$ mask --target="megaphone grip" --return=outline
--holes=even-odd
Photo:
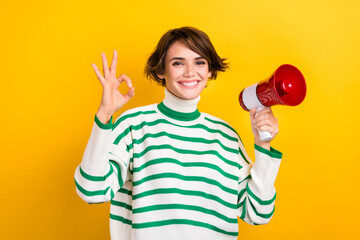
[[[258,131],[261,141],[269,141],[273,139],[273,137],[270,132],[266,131]]]

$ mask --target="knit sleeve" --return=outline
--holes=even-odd
[[[132,157],[132,150],[129,150],[132,142],[131,135],[129,127],[125,121],[121,121],[121,115],[113,125],[112,120],[112,116],[108,124],[101,123],[95,114],[95,119],[90,137],[86,146],[81,162],[77,167],[75,171],[75,181],[77,194],[85,201],[89,203],[98,203],[110,201],[118,190],[122,187],[124,183],[129,177],[129,170],[130,160]]]
[[[238,216],[244,221],[250,224],[255,225],[268,223],[274,214],[275,206],[276,193],[274,185],[279,168],[282,156],[282,153],[271,147],[270,151],[255,144],[255,163],[252,162],[246,153],[241,141],[239,141],[239,158],[242,168],[240,169],[238,187],[238,202],[237,206],[238,210]]]

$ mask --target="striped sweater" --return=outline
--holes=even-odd
[[[276,195],[274,184],[279,169],[282,153],[272,148],[268,150],[255,145],[255,164],[250,160],[236,131],[224,121],[208,114],[199,112],[196,107],[200,97],[192,100],[185,100],[178,98],[165,89],[165,98],[161,103],[135,108],[124,112],[112,123],[113,117],[108,124],[101,123],[96,115],[90,137],[81,162],[75,172],[76,193],[87,203],[98,203],[111,201],[110,214],[110,232],[112,240],[127,239],[146,240],[215,239],[238,239],[238,217],[250,224],[267,224],[273,215]]]

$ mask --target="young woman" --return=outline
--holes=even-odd
[[[140,107],[123,112],[113,124],[112,115],[134,96],[134,88],[129,77],[123,74],[116,78],[117,52],[115,52],[109,69],[106,56],[102,54],[104,77],[93,63],[95,72],[103,87],[103,94],[99,109],[95,116],[92,132],[84,153],[83,158],[75,173],[76,191],[83,200],[89,203],[98,203],[111,201],[110,216],[111,239],[207,239],[238,239],[238,217],[250,224],[266,224],[274,213],[275,191],[274,184],[283,154],[270,147],[270,142],[261,142],[257,130],[268,131],[274,136],[278,134],[278,124],[270,108],[266,108],[255,114],[255,108],[250,113],[251,121],[255,144],[255,164],[250,160],[236,131],[226,122],[211,115],[198,112],[197,105],[209,78],[216,79],[218,71],[224,71],[228,66],[217,54],[207,35],[200,30],[190,27],[184,27],[170,30],[162,36],[155,50],[148,60],[145,71],[147,77],[156,81],[165,88],[165,97],[161,103]],[[124,95],[119,92],[118,86],[125,81],[129,88],[128,92]]]

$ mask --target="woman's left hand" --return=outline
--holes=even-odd
[[[262,147],[267,149],[270,150],[270,142],[271,140],[266,142],[262,141],[261,140],[258,131],[268,131],[273,137],[273,138],[277,135],[279,131],[278,126],[278,121],[276,117],[274,115],[271,108],[269,107],[265,107],[265,108],[257,112],[255,108],[250,111],[251,124],[252,126],[252,131],[254,135],[255,144]]]

